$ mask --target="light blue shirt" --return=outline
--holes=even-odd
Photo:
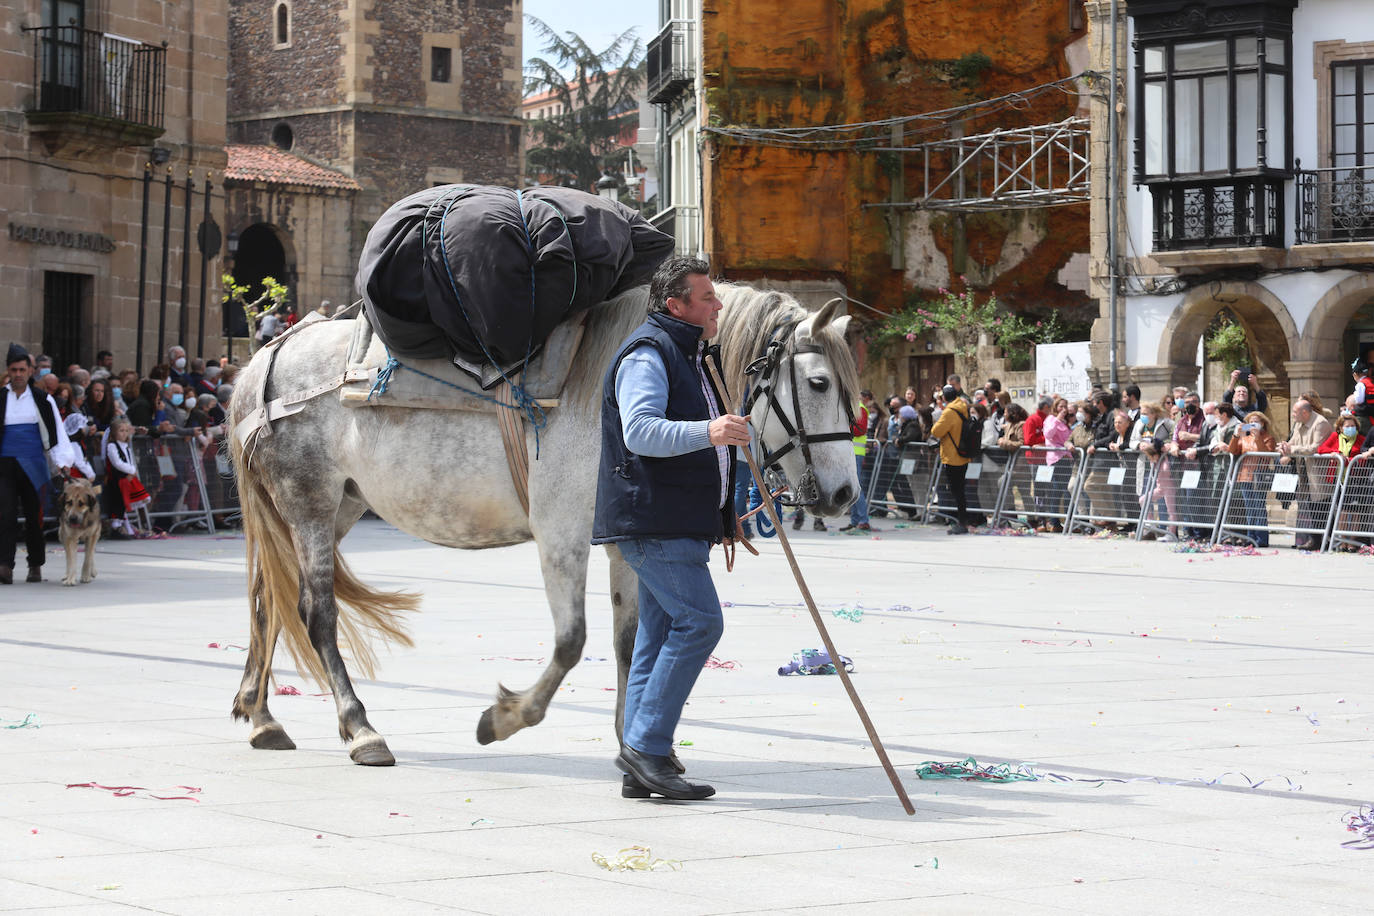
[[[721,506],[727,492],[729,451],[723,446],[712,446],[709,434],[709,420],[689,421],[674,421],[666,419],[668,392],[667,370],[660,354],[652,345],[641,345],[623,358],[617,372],[615,390],[625,445],[630,451],[642,456],[662,458],[682,455],[704,449],[714,449],[721,472]],[[723,412],[723,407],[715,402],[698,370],[698,376],[712,418]]]

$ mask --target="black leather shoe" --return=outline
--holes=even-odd
[[[28,574],[26,578],[26,583],[43,582],[41,571],[41,567],[34,566],[30,566],[28,570]]]
[[[13,572],[12,567],[6,566],[0,566],[0,584],[8,585],[13,583]]]
[[[622,784],[622,797],[646,798],[650,793],[676,800],[702,800],[715,794],[715,789],[709,785],[687,783],[673,768],[668,757],[644,754],[628,746],[623,746],[616,762],[626,776]]]

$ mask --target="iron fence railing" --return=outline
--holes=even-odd
[[[33,111],[48,113],[80,113],[157,128],[163,127],[166,77],[166,48],[75,26],[50,26],[26,29],[33,39]]]
[[[646,55],[646,86],[648,101],[655,104],[667,104],[674,100],[678,94],[694,83],[696,66],[695,23],[690,20],[670,20],[649,43]]]
[[[1154,217],[1154,246],[1156,250],[1233,247],[1283,246],[1283,180],[1276,177],[1228,177],[1221,179],[1160,183],[1151,186]]]
[[[1297,210],[1296,239],[1299,244],[1358,241],[1374,239],[1374,165],[1363,168],[1341,168],[1297,169],[1296,174],[1296,190]]]

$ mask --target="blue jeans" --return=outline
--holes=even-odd
[[[867,524],[869,519],[866,495],[867,483],[865,471],[865,456],[855,455],[855,461],[860,483],[860,488],[858,499],[850,508],[850,523],[854,525]]]
[[[671,753],[674,731],[693,686],[723,632],[723,617],[708,565],[711,544],[705,539],[678,538],[670,539],[635,539],[619,542],[620,553],[638,576],[639,620],[624,706],[623,743],[644,754],[665,756]]]
[[[1257,547],[1268,547],[1269,533],[1259,526],[1267,525],[1267,490],[1262,492],[1257,490],[1253,482],[1238,482],[1237,486],[1241,493],[1247,523],[1252,527],[1246,530],[1246,534],[1254,541]]]

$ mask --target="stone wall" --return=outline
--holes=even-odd
[[[44,291],[47,272],[79,275],[84,290],[76,335],[78,360],[89,364],[99,349],[111,349],[120,367],[134,367],[141,342],[145,371],[155,361],[162,274],[164,180],[170,170],[174,183],[170,221],[164,346],[181,341],[193,349],[198,327],[201,263],[194,239],[185,253],[183,193],[187,172],[193,173],[197,190],[191,212],[192,235],[203,217],[201,188],[208,173],[216,188],[210,215],[224,228],[223,182],[227,67],[226,2],[109,4],[89,12],[86,26],[155,45],[167,44],[163,133],[149,144],[116,146],[76,127],[48,145],[34,134],[24,112],[33,105],[33,38],[19,27],[42,25],[38,0],[10,5],[13,27],[0,30],[0,209],[8,225],[36,227],[64,234],[25,242],[0,225],[0,342],[19,341],[38,353],[45,337]],[[137,338],[143,177],[150,144],[168,150],[169,164],[155,168],[150,192],[143,335]],[[209,261],[205,293],[207,350],[216,355],[220,326],[220,257]],[[71,232],[108,238],[113,249],[61,245]],[[183,253],[189,262],[187,327],[179,327]]]

